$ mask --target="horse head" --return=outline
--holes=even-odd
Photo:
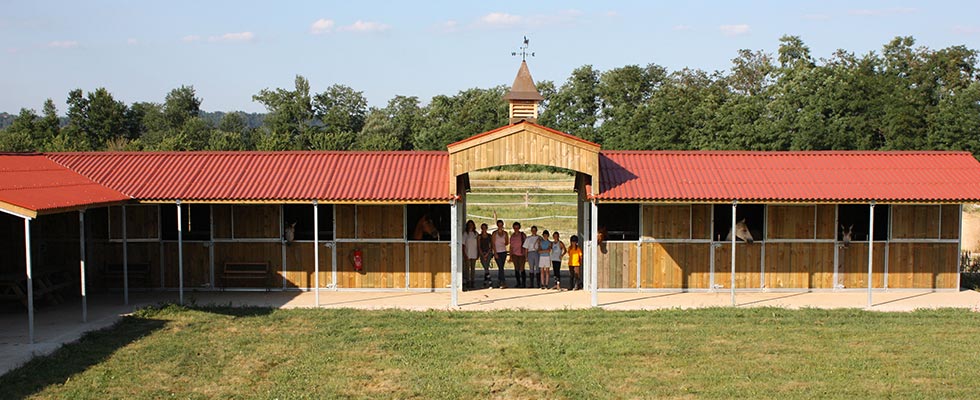
[[[295,228],[296,222],[295,222],[288,224],[284,230],[284,238],[287,243],[291,243],[294,241],[295,237]]]
[[[416,224],[412,239],[415,240],[422,240],[425,235],[428,235],[436,240],[440,240],[440,233],[434,222],[430,217],[429,214],[423,214]]]
[[[737,222],[734,228],[734,234],[737,238],[752,244],[754,239],[746,223],[744,218]],[[726,235],[726,241],[732,240],[732,230]]]
[[[599,248],[603,254],[607,253],[606,241],[608,236],[608,229],[604,226],[599,226],[597,232],[596,239],[597,245],[598,243]]]
[[[853,229],[854,225],[852,224],[846,228],[841,224],[842,234],[842,247],[846,249],[853,238]]]

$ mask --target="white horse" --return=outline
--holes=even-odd
[[[852,224],[846,228],[841,224],[842,234],[842,243],[841,247],[846,249],[853,238],[853,229],[854,225]]]
[[[287,244],[291,244],[294,241],[295,237],[295,228],[296,222],[294,222],[287,225],[284,230],[284,238]]]
[[[734,233],[737,238],[752,244],[754,239],[748,228],[744,218],[737,222],[734,228]],[[725,241],[731,241],[733,233],[731,229],[726,237]]]

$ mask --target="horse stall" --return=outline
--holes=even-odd
[[[871,207],[867,204],[738,204],[734,206],[736,225],[732,231],[732,204],[612,204],[599,205],[600,235],[607,239],[599,245],[598,270],[599,288],[606,290],[650,290],[693,291],[730,289],[732,284],[732,233],[736,236],[734,289],[779,291],[868,289],[868,238],[871,228]],[[872,287],[895,289],[954,289],[958,287],[957,274],[961,207],[957,204],[941,205],[878,204],[874,208]]]
[[[79,219],[77,211],[38,216],[32,221],[31,234],[31,254],[34,302],[38,306],[55,305],[78,297],[80,292],[79,250]],[[27,276],[25,272],[25,244],[23,219],[6,213],[0,213],[0,247],[4,255],[4,261],[0,265],[0,309],[18,311],[24,310],[28,304],[27,291]]]

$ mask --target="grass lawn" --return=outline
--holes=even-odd
[[[643,312],[577,311],[423,312],[296,309],[292,310],[208,308],[192,309],[171,306],[140,311],[107,330],[89,334],[79,342],[0,377],[0,397],[79,398],[489,398],[649,398],[653,397],[744,398],[975,398],[979,394],[977,339],[980,335],[980,313],[947,310],[906,313],[878,313],[855,310],[714,309]]]

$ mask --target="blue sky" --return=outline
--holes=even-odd
[[[161,102],[170,88],[193,84],[206,110],[264,111],[250,97],[263,88],[290,87],[296,73],[307,77],[316,93],[337,82],[364,92],[373,106],[383,106],[393,95],[414,95],[426,102],[435,94],[452,94],[466,88],[510,84],[520,61],[510,56],[526,33],[537,56],[528,61],[536,80],[564,81],[573,69],[588,63],[602,70],[626,65],[655,63],[673,70],[688,67],[710,70],[726,70],[739,48],[776,52],[781,34],[800,35],[816,57],[828,57],[838,47],[858,53],[876,51],[895,36],[913,35],[918,43],[935,49],[955,45],[980,49],[980,1],[612,1],[453,1],[431,2],[381,1],[325,2],[303,1],[168,1],[150,2],[126,1],[19,1],[0,5],[0,111],[16,112],[22,107],[40,109],[45,98],[53,98],[63,114],[67,92],[75,87],[88,91],[104,86],[123,102],[146,101]]]

